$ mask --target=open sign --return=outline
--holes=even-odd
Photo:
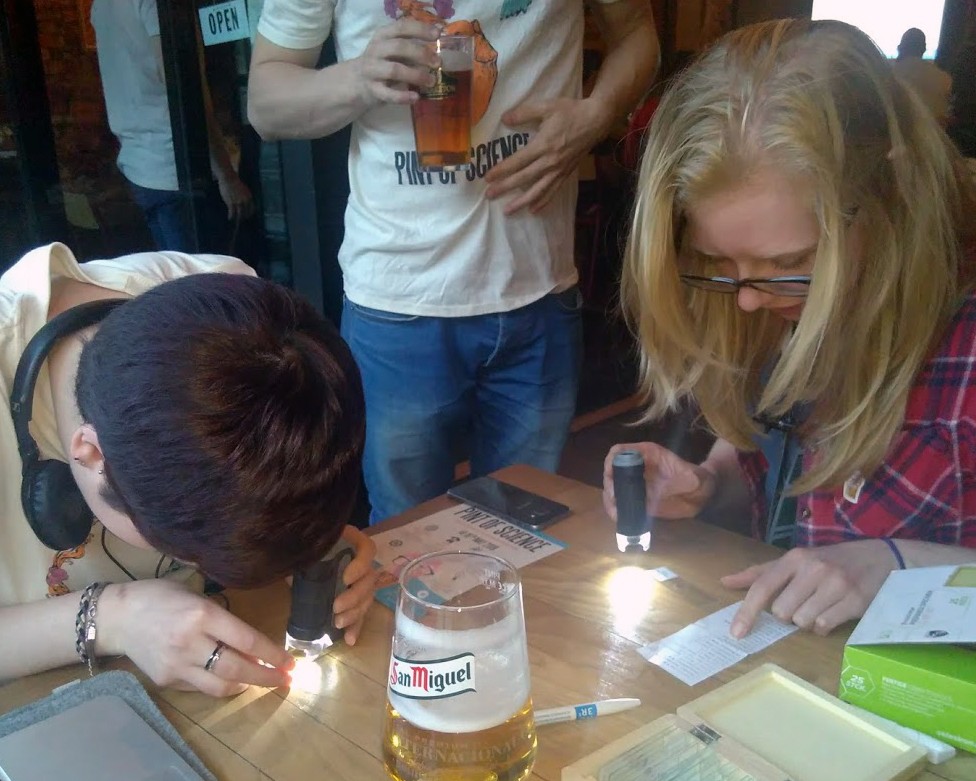
[[[228,1],[200,8],[199,13],[201,29],[204,45],[208,46],[250,37],[250,29],[245,0],[228,0]]]

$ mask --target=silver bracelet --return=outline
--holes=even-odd
[[[96,620],[98,601],[107,584],[103,582],[96,582],[89,585],[82,593],[79,605],[79,610],[76,619],[76,649],[82,662],[87,665],[90,676],[94,676],[98,669],[95,647],[97,632]]]

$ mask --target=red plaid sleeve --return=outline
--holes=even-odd
[[[747,452],[737,451],[739,466],[751,498],[752,522],[753,536],[759,539],[763,539],[765,535],[764,523],[766,516],[766,502],[764,482],[768,466],[765,456],[760,450]]]
[[[970,296],[962,305],[943,338],[938,350],[922,369],[909,396],[904,426],[884,464],[862,484],[855,501],[844,498],[843,487],[833,491],[818,491],[801,498],[797,532],[797,545],[823,545],[863,538],[889,537],[920,540],[976,548],[976,298]]]

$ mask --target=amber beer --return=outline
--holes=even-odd
[[[465,170],[470,164],[471,130],[471,100],[473,65],[473,38],[469,36],[449,35],[440,37],[434,44],[442,65],[434,71],[435,82],[411,107],[417,154],[419,167],[429,170]]]
[[[531,774],[536,752],[536,733],[530,693],[530,678],[518,572],[509,563],[488,554],[449,552],[421,556],[405,568],[401,574],[389,675],[383,746],[384,767],[394,781],[521,781]]]
[[[401,716],[388,701],[383,750],[384,763],[389,775],[398,781],[432,781],[436,779],[447,781],[522,781],[531,772],[536,752],[536,737],[531,701],[527,701],[518,711],[499,725],[468,733],[444,732],[418,727]]]

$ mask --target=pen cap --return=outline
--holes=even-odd
[[[646,510],[646,491],[644,473],[644,461],[641,454],[634,450],[622,450],[614,455],[612,463],[614,492],[617,512],[617,533],[629,537],[642,535],[650,530],[650,522]]]
[[[291,593],[291,606],[287,629],[287,634],[298,640],[316,641],[327,634],[335,641],[341,636],[341,632],[334,624],[334,601],[345,589],[343,578],[344,570],[355,554],[351,545],[341,538],[329,551],[323,559],[293,574]]]

